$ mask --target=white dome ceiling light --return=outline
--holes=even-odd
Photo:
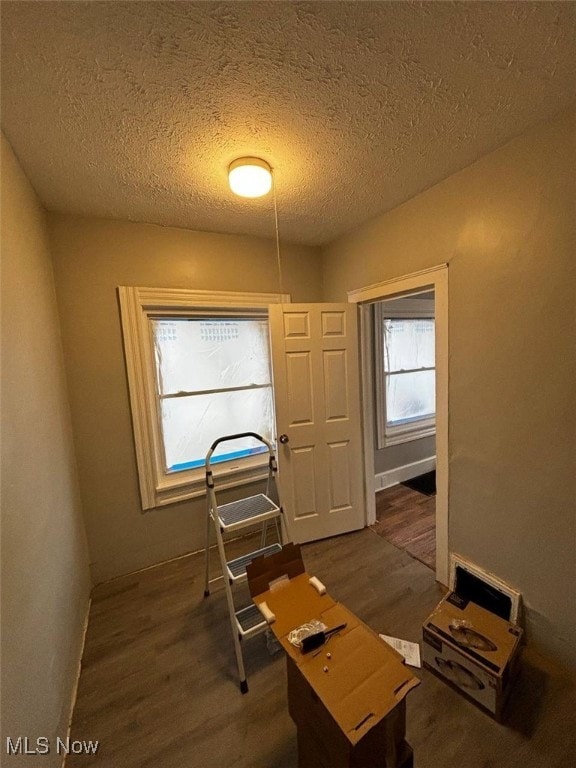
[[[272,186],[272,170],[270,165],[266,161],[253,157],[243,157],[236,160],[230,164],[228,172],[230,189],[236,194],[243,197],[254,198],[266,195],[270,190]]]

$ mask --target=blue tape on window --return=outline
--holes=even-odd
[[[262,453],[267,451],[266,446],[258,446],[253,448],[249,448],[224,454],[220,454],[211,458],[211,464],[219,463]],[[168,468],[168,472],[177,472],[205,466],[205,459],[197,459],[189,462],[179,463]]]

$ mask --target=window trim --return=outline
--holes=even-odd
[[[205,495],[204,470],[200,468],[167,474],[164,465],[164,454],[157,395],[153,342],[149,318],[212,313],[267,317],[269,304],[290,303],[290,294],[219,292],[197,290],[119,286],[118,291],[132,422],[142,509],[146,510]],[[265,475],[266,457],[257,456],[240,459],[241,466],[226,467],[224,462],[215,473],[220,476],[220,487],[224,489],[253,482]]]
[[[408,424],[386,427],[386,374],[384,368],[383,339],[383,323],[385,316],[395,319],[434,319],[434,311],[430,309],[431,302],[420,300],[415,300],[409,303],[406,299],[403,303],[403,309],[384,312],[383,300],[374,304],[374,347],[376,426],[376,448],[381,449],[435,435],[436,431],[436,417],[423,419]],[[427,306],[421,307],[424,302]]]

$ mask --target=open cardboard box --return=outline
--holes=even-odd
[[[517,671],[522,633],[521,628],[498,616],[455,592],[449,592],[424,623],[422,654],[424,667],[433,672],[484,709],[498,721],[502,719],[503,709],[510,692],[513,680]]]
[[[334,768],[353,766],[394,768],[411,764],[411,749],[404,743],[405,723],[405,696],[420,682],[404,664],[402,657],[343,605],[333,599],[319,582],[306,573],[299,546],[288,544],[278,554],[253,561],[247,571],[250,594],[262,612],[287,655],[289,713],[298,727],[299,765]],[[344,628],[329,637],[326,643],[312,652],[304,653],[287,638],[291,631],[314,619],[320,621],[329,629],[345,623]]]

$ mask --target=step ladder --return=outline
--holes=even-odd
[[[220,437],[212,444],[205,459],[207,499],[205,566],[205,585],[204,596],[209,597],[210,585],[222,579],[224,584],[242,693],[246,693],[248,689],[242,653],[242,642],[264,632],[268,626],[256,605],[245,597],[241,608],[236,605],[242,599],[235,587],[247,581],[246,568],[256,557],[269,555],[281,551],[286,529],[286,520],[282,528],[283,512],[280,503],[272,500],[273,495],[278,496],[276,479],[277,467],[273,446],[267,439],[255,433],[248,432]],[[265,445],[269,455],[266,492],[221,505],[217,504],[214,478],[211,468],[211,459],[215,449],[222,442],[235,440],[247,437],[252,437]],[[261,525],[260,548],[231,559],[227,558],[225,535],[239,533]],[[214,524],[221,570],[221,575],[210,578],[210,532],[211,520]],[[273,527],[276,541],[267,545],[269,527]]]

